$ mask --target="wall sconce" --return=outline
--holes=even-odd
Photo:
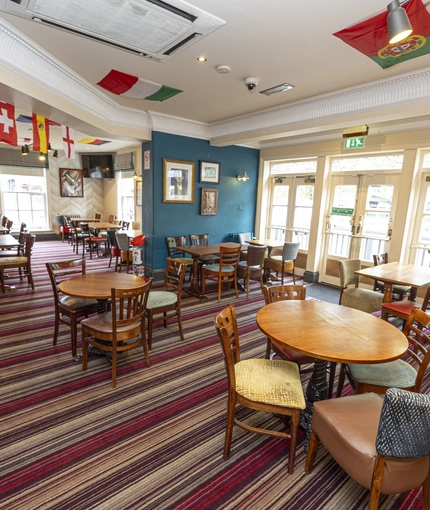
[[[40,152],[38,160],[39,159],[41,161],[45,161],[46,159],[46,157],[44,153],[42,152]]]
[[[27,156],[29,153],[29,149],[28,145],[24,145],[23,147],[22,145],[22,156]]]
[[[412,28],[407,14],[403,6],[411,0],[402,1],[401,5],[399,0],[393,0],[387,7],[388,12],[387,23],[389,43],[393,44],[403,40],[412,33]]]
[[[56,150],[54,150],[52,156],[53,158],[57,159],[58,157],[58,151]]]
[[[247,174],[245,170],[244,170],[242,174],[243,175],[238,175],[237,178],[238,181],[246,181],[250,179],[250,178]]]
[[[51,144],[49,143],[47,152],[49,153],[53,152],[53,149],[51,148]]]

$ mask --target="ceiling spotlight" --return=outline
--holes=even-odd
[[[399,0],[393,0],[387,7],[388,12],[387,23],[389,41],[390,45],[401,41],[407,37],[412,33],[412,27],[405,9],[401,6]],[[402,5],[408,4],[410,0],[402,2]]]
[[[22,155],[25,156],[29,154],[29,149],[28,145],[24,145],[23,147],[22,145]]]
[[[58,157],[58,151],[56,150],[54,150],[52,156],[53,158],[57,159]]]
[[[39,159],[41,161],[45,161],[46,159],[46,157],[44,153],[42,152],[40,152],[38,160]]]
[[[205,62],[207,61],[206,57],[202,56],[201,56],[196,59],[200,62]]]

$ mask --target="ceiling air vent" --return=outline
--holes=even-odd
[[[6,3],[0,1],[0,9],[8,13],[46,24],[85,37],[162,62],[225,24],[224,21],[181,0],[171,0],[167,2],[159,0],[21,0],[6,0]]]

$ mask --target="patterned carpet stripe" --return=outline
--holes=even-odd
[[[0,381],[2,386],[0,413],[0,508],[17,510],[54,509],[76,510],[181,509],[363,509],[367,507],[368,493],[348,477],[321,446],[312,476],[304,475],[303,431],[299,433],[295,473],[289,476],[286,469],[286,440],[254,435],[235,428],[230,460],[223,462],[222,455],[225,427],[226,379],[222,355],[213,324],[215,314],[231,301],[237,309],[243,357],[264,357],[266,340],[255,324],[255,315],[263,304],[259,284],[253,284],[249,301],[242,292],[237,300],[233,290],[223,292],[222,302],[218,304],[215,287],[211,289],[206,300],[200,301],[183,293],[182,312],[185,341],[181,342],[175,321],[166,327],[155,326],[150,368],[146,367],[142,351],[136,350],[121,356],[118,369],[118,388],[110,389],[111,369],[104,357],[91,358],[86,373],[70,356],[70,329],[61,325],[57,347],[52,345],[54,320],[52,288],[44,265],[45,259],[63,260],[75,257],[69,245],[59,242],[36,242],[33,260],[35,290],[31,291],[25,280],[10,279],[18,290],[0,296]],[[421,509],[421,495],[418,489],[409,493],[381,498],[381,508]],[[283,430],[282,421],[273,415],[253,415],[247,410],[240,410],[240,415],[252,423]],[[107,272],[108,259],[87,260],[87,271]],[[429,392],[430,383],[427,377],[423,388]],[[346,384],[344,394],[352,393]]]

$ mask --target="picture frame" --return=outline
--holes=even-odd
[[[142,180],[139,179],[135,181],[135,196],[136,206],[142,206]]]
[[[185,161],[172,160],[163,158],[163,203],[175,203],[190,204],[194,203],[194,163]]]
[[[217,215],[218,211],[218,189],[214,188],[201,188],[201,210],[200,215]]]
[[[216,162],[206,161],[200,161],[200,183],[206,183],[219,184],[220,178],[220,163]]]
[[[83,183],[83,169],[64,168],[60,168],[60,197],[81,198],[84,196]]]

